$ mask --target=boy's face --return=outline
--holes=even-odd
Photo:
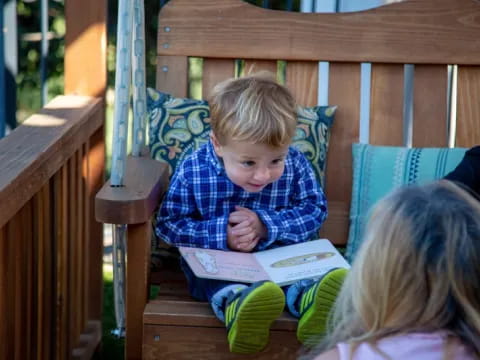
[[[224,168],[229,179],[235,184],[248,192],[259,192],[269,184],[274,182],[280,178],[284,171],[285,161],[288,151],[288,145],[277,148],[273,148],[263,144],[250,144],[252,143],[229,140],[225,145],[221,145],[212,133],[212,141],[216,154],[223,159]]]

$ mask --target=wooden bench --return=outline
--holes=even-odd
[[[246,71],[266,69],[276,72],[279,59],[285,61],[286,85],[293,91],[299,104],[317,105],[318,61],[329,61],[328,103],[338,107],[329,147],[326,178],[326,192],[329,203],[329,216],[320,233],[339,245],[345,245],[348,235],[352,174],[351,144],[359,141],[361,62],[372,62],[368,133],[369,143],[383,145],[404,145],[403,94],[404,64],[414,64],[412,145],[418,147],[445,147],[449,136],[454,137],[456,146],[469,147],[480,142],[480,3],[473,0],[409,0],[362,12],[331,14],[305,14],[261,9],[237,0],[172,0],[160,12],[158,33],[157,88],[182,98],[188,95],[188,57],[203,57],[202,89],[204,98],[217,82],[235,75],[235,59],[244,59]],[[167,271],[151,277],[161,282],[158,298],[148,301],[151,215],[166,185],[168,174],[163,165],[147,158],[130,159],[130,177],[125,188],[109,189],[107,184],[97,198],[97,218],[104,222],[133,224],[128,229],[127,320],[126,357],[151,359],[240,358],[235,354],[229,353],[224,325],[215,318],[208,304],[193,301],[188,295],[182,277]],[[295,358],[300,345],[295,337],[296,321],[286,314],[273,325],[269,346],[262,352],[248,357],[252,359]],[[449,126],[447,111],[448,74],[447,65],[456,65],[454,86],[457,92],[457,101],[451,106],[456,118],[456,127]],[[149,181],[139,177],[139,173],[152,175]]]

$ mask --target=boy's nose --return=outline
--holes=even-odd
[[[255,180],[262,182],[269,180],[270,176],[270,172],[268,168],[259,168],[255,173]]]

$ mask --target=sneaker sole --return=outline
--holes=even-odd
[[[300,342],[307,346],[318,344],[319,339],[326,334],[328,318],[342,286],[345,278],[348,272],[346,269],[337,269],[327,274],[320,282],[311,306],[300,319],[297,328],[297,337]]]
[[[273,322],[283,311],[285,304],[285,299],[284,294],[280,287],[272,283],[266,283],[252,291],[243,301],[242,305],[238,311],[236,321],[230,329],[228,333],[228,340],[231,352],[246,354],[260,351],[268,344],[270,327]]]

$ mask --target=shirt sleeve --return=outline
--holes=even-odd
[[[216,218],[206,220],[202,220],[199,212],[196,206],[195,196],[193,185],[184,176],[184,172],[180,171],[179,173],[174,175],[170,184],[166,195],[158,212],[155,230],[156,235],[169,244],[176,246],[197,247],[201,248],[222,249],[227,249],[226,232],[228,219],[228,215]]]
[[[313,238],[327,217],[327,202],[324,194],[317,181],[311,165],[305,157],[302,155],[297,157],[294,163],[294,173],[298,175],[296,183],[293,184],[291,205],[280,210],[265,209],[257,210],[258,216],[266,226],[268,230],[268,238],[261,241],[257,247],[258,250],[262,250],[272,246],[286,245],[303,242]]]

